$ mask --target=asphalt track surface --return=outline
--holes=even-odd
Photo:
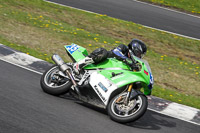
[[[138,121],[126,124],[120,124],[113,121],[109,119],[107,115],[105,110],[91,106],[83,104],[81,102],[72,100],[71,98],[64,98],[52,96],[45,93],[41,90],[39,83],[41,75],[24,69],[5,62],[0,60],[0,74],[1,72],[0,81],[0,133],[103,133],[139,133],[143,132],[148,133],[170,133],[168,132],[177,133],[200,133],[200,126],[160,114],[148,110],[144,116],[140,119]]]
[[[200,17],[196,17],[177,12],[172,11],[142,3],[132,0],[47,0],[53,2],[81,9],[94,12],[96,13],[105,14],[109,16],[125,20],[131,21],[147,26],[175,33],[194,38],[200,39]]]

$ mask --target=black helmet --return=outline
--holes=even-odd
[[[133,39],[128,45],[129,49],[134,53],[134,55],[140,58],[143,58],[146,53],[147,49],[146,45],[140,40],[136,39]]]

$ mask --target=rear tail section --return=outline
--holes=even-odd
[[[68,54],[72,60],[73,62],[77,62],[83,59],[87,56],[88,56],[88,53],[86,49],[76,44],[72,43],[73,44],[64,46]]]

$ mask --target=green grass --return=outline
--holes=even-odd
[[[95,14],[89,13],[74,9],[60,6],[48,3],[41,0],[36,0],[32,1],[26,0],[0,0],[0,43],[4,44],[10,47],[14,48],[23,52],[50,62],[52,62],[50,57],[53,53],[57,53],[63,57],[65,61],[71,61],[66,54],[63,46],[67,44],[74,43],[78,44],[86,48],[90,52],[99,47],[103,47],[109,50],[122,43],[128,44],[131,39],[136,38],[143,40],[148,45],[148,51],[145,59],[147,59],[152,69],[155,80],[155,87],[153,91],[153,95],[166,99],[194,107],[199,108],[200,102],[200,89],[199,85],[200,81],[200,41],[185,38],[175,35],[145,27],[138,24],[109,17],[105,15]]]
[[[199,98],[196,97],[192,95],[189,95],[178,92],[180,91],[174,90],[167,90],[163,88],[162,88],[159,86],[155,85],[154,88],[154,89],[158,91],[153,91],[153,95],[158,96],[162,98],[164,98],[177,103],[188,105],[192,107],[194,107],[200,109]],[[188,104],[189,103],[191,104]]]
[[[148,2],[163,6],[169,7],[182,11],[198,15],[200,15],[200,0],[139,0],[142,1]]]

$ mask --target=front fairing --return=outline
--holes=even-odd
[[[141,70],[139,71],[131,71],[129,66],[128,66],[124,63],[113,58],[110,58],[96,65],[94,64],[89,65],[84,68],[85,69],[97,69],[99,74],[103,75],[104,76],[113,83],[118,86],[118,88],[122,87],[131,83],[137,82],[141,82],[144,89],[144,94],[146,95],[150,95],[153,84],[153,78],[151,70],[149,65],[147,61],[138,58],[134,58],[141,64]]]
[[[143,65],[144,71],[147,71],[148,73],[148,78],[149,82],[147,88],[146,86],[146,90],[152,90],[153,89],[154,81],[153,75],[149,64],[146,60],[135,57],[136,60],[142,62],[140,63],[144,63],[144,67]],[[150,91],[148,95],[152,94],[151,93],[151,91]],[[147,74],[146,72],[145,74]]]

